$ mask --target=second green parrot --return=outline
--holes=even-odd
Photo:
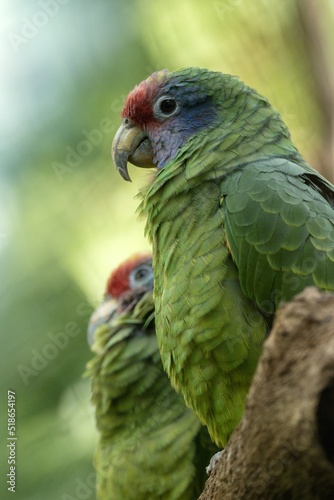
[[[92,379],[92,399],[96,409],[96,421],[100,436],[95,458],[95,465],[97,476],[97,500],[145,500],[149,499],[182,500],[195,500],[202,490],[206,478],[205,467],[217,449],[211,441],[206,428],[202,426],[193,411],[187,407],[181,395],[176,393],[163,370],[155,334],[154,319],[152,258],[150,254],[135,254],[120,265],[111,274],[107,284],[105,299],[92,316],[88,331],[88,339],[95,356],[88,364],[86,375]]]
[[[123,177],[129,181],[127,161],[141,167],[154,167],[155,172],[147,186],[141,189],[140,213],[146,217],[146,230],[153,246],[157,337],[164,366],[172,382],[207,426],[212,437],[218,444],[224,445],[242,416],[247,392],[260,354],[263,341],[279,303],[288,300],[308,285],[315,285],[324,290],[334,290],[334,187],[307,164],[291,141],[289,132],[279,115],[265,98],[233,76],[198,68],[186,68],[174,72],[158,71],[141,83],[128,95],[122,113],[123,122],[114,139],[113,155],[116,166]]]

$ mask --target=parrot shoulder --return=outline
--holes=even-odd
[[[306,286],[313,285],[330,290],[334,290],[334,187],[307,165],[299,165],[286,159],[272,158],[243,165],[224,178],[221,183],[221,190],[224,206],[224,222],[229,249],[238,269],[240,284],[245,294],[257,303],[264,312],[272,312],[282,300],[288,300]]]

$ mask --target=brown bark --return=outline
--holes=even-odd
[[[320,292],[314,287],[307,289],[279,310],[271,333],[264,346],[264,350],[249,393],[246,409],[242,422],[235,431],[206,483],[200,500],[217,499],[231,500],[246,499],[294,499],[303,500],[334,499],[334,295]]]

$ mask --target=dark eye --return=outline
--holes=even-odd
[[[170,116],[174,114],[178,109],[178,105],[176,101],[173,97],[167,96],[161,96],[157,101],[154,106],[156,115],[162,117],[162,118]]]
[[[148,269],[144,268],[140,268],[135,272],[134,277],[134,279],[137,281],[139,281],[143,279],[148,275],[149,271]]]
[[[174,112],[177,106],[175,100],[171,98],[164,98],[164,99],[160,101],[159,105],[160,111],[164,114],[170,114]]]
[[[134,290],[140,287],[145,287],[148,289],[153,289],[153,278],[154,280],[152,265],[150,261],[148,264],[144,263],[140,265],[130,273],[129,280],[130,289]]]

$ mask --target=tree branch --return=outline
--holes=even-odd
[[[279,310],[271,333],[266,342],[249,394],[243,420],[234,433],[207,481],[200,500],[277,499],[329,500],[334,498],[334,295],[320,292],[314,287],[307,289]]]

